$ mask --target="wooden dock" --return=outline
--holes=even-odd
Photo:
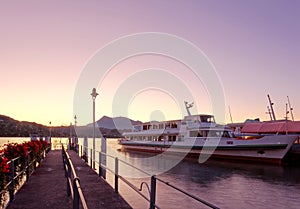
[[[20,209],[35,208],[54,209],[52,208],[68,209],[72,208],[72,201],[67,195],[66,180],[63,165],[61,150],[51,150],[41,164],[29,179],[29,180],[17,193],[14,201],[9,204],[7,208],[10,209]],[[77,174],[79,177],[82,190],[89,208],[100,208],[111,209],[115,208],[128,209],[132,208],[119,194],[115,193],[112,187],[86,164],[84,162],[74,151],[68,151],[71,158]]]

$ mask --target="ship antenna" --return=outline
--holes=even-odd
[[[286,103],[286,111],[285,122],[286,130],[286,134],[288,134],[288,124],[287,123],[289,110],[288,112],[288,103]]]
[[[289,108],[291,114],[292,120],[293,122],[294,120],[293,111],[292,113],[293,108],[292,108],[290,103],[289,96],[287,96]]]
[[[231,111],[230,106],[228,106],[229,110],[230,117],[231,121],[232,124],[233,122]]]
[[[266,114],[269,114],[270,118],[271,122],[272,120],[272,116],[271,111],[269,106],[267,106],[267,110]]]
[[[185,105],[188,115],[189,116],[191,116],[191,114],[189,110],[189,108],[193,107],[193,104],[195,103],[190,103],[190,104],[186,101],[184,101]]]
[[[267,96],[269,101],[272,114],[274,122],[275,120],[276,122],[276,119],[273,107],[274,103],[272,103],[270,98],[269,93]]]
[[[289,112],[288,109],[288,104],[286,102],[286,113],[285,118],[286,122],[288,120],[288,116]]]

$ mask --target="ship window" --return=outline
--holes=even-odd
[[[190,131],[190,137],[197,137],[198,133],[198,131]]]
[[[226,131],[224,131],[222,137],[230,138],[230,136],[228,132]]]
[[[179,141],[184,141],[184,135],[179,135],[178,140]]]
[[[168,141],[176,141],[176,135],[169,135],[168,137]]]
[[[211,137],[218,137],[219,135],[219,133],[215,131],[212,131],[212,130],[208,132],[208,136]]]
[[[164,129],[164,124],[159,124],[159,129]]]
[[[212,123],[214,123],[214,118],[211,116],[200,116],[201,118],[201,122]]]
[[[139,132],[137,131],[141,131],[141,126],[134,126],[134,131]]]
[[[223,131],[219,131],[211,130],[208,132],[208,136],[211,137],[221,137],[221,136],[225,137],[229,137],[229,136],[228,131],[227,134],[228,136],[226,136],[226,135]]]
[[[207,137],[207,135],[208,131],[206,130],[202,130],[201,132],[200,130],[201,135],[203,136],[201,137]]]

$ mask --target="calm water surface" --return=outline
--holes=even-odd
[[[158,175],[158,177],[188,192],[221,208],[233,208],[242,209],[259,208],[263,209],[268,208],[285,208],[296,209],[300,208],[300,167],[286,167],[228,162],[215,161],[211,161],[201,164],[191,160],[184,160],[168,171]],[[161,208],[170,208],[175,209],[187,208],[191,209],[198,208],[209,208],[200,203],[183,195],[161,183],[157,181],[157,205]],[[157,164],[145,164],[142,159],[153,157],[148,155],[143,155],[135,153],[127,153],[116,151],[119,147],[116,140],[107,139],[107,152],[113,156],[117,156],[133,165],[140,167],[149,171],[154,170]],[[122,196],[135,208],[149,208],[149,204],[135,192],[125,184],[120,181],[119,189]],[[150,186],[150,177],[134,178],[141,175],[132,170],[128,166],[120,164],[120,174],[125,176],[130,182],[139,187],[142,182],[147,182]],[[113,187],[114,183],[114,177],[111,173],[107,172],[107,180]],[[107,166],[114,171],[114,163],[113,159],[107,158]],[[96,143],[96,149],[100,150],[100,142],[97,138]],[[143,193],[148,196],[147,188],[143,186]],[[88,139],[88,146],[92,148],[92,140]],[[79,143],[83,145],[83,140],[79,138]],[[0,138],[1,143],[7,139]],[[171,161],[173,157],[169,157]]]
[[[194,160],[184,160],[168,171],[156,176],[188,192],[221,208],[233,208],[242,209],[259,208],[263,209],[268,208],[300,208],[300,167],[286,167],[233,162],[210,161],[203,164],[200,164]],[[208,207],[192,199],[187,197],[157,181],[157,205],[162,208],[187,208],[191,209],[198,208],[208,208]],[[107,139],[108,148],[107,152],[112,155],[117,156],[121,159],[125,160],[135,166],[140,167],[149,171],[154,170],[157,165],[147,164],[141,159],[153,157],[148,155],[133,153],[126,153],[116,151],[119,147],[116,140]],[[149,204],[135,192],[122,182],[120,185],[120,194],[135,208],[149,208]],[[140,174],[136,173],[126,166],[120,164],[120,171],[121,175],[128,176],[128,180],[136,186],[140,187],[141,182],[146,182],[150,185],[150,177],[136,178],[132,178],[132,176],[140,176]],[[107,176],[107,181],[114,185],[114,177],[108,171]],[[108,159],[106,164],[114,171],[114,164],[112,160]],[[143,187],[143,193],[148,196],[147,188]],[[96,149],[100,147],[100,142],[96,140]],[[89,140],[88,146],[91,147],[93,141]],[[169,156],[170,160],[174,157]]]

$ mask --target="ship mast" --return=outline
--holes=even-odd
[[[185,105],[188,115],[189,116],[191,116],[191,114],[189,110],[189,108],[193,107],[193,104],[195,103],[190,103],[190,104],[186,101],[184,101]]]
[[[290,103],[289,96],[287,96],[288,103],[290,112],[291,113],[292,121],[294,121],[294,120],[293,111],[292,113],[293,108],[292,108]]]
[[[269,93],[267,96],[269,101],[272,114],[274,122],[275,120],[276,122],[276,119],[273,107],[274,103],[272,103],[270,98]]]
[[[272,120],[272,116],[271,111],[269,106],[267,106],[267,110],[266,114],[269,114],[270,118],[271,122]]]

